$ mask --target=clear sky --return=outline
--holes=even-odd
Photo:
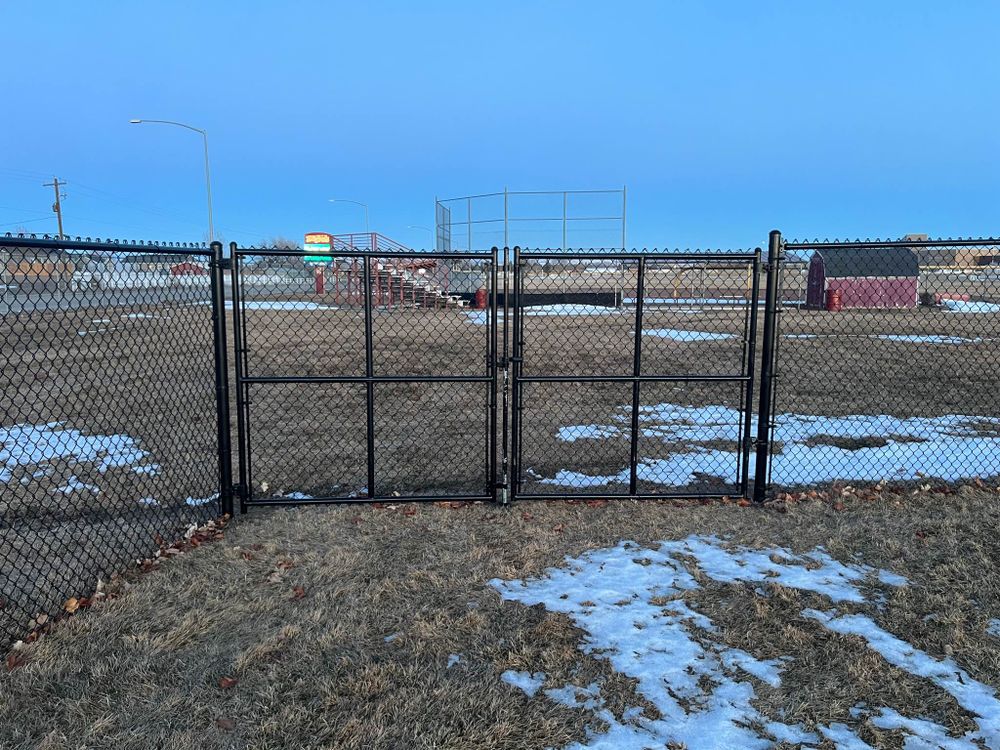
[[[249,244],[280,234],[300,241],[305,230],[353,231],[364,228],[360,208],[327,202],[337,196],[369,203],[372,227],[415,247],[430,244],[429,233],[408,225],[433,226],[434,198],[495,191],[627,187],[630,246],[745,247],[762,243],[771,227],[793,237],[897,237],[910,231],[942,236],[1000,234],[1000,53],[996,44],[1000,3],[970,0],[631,2],[547,0],[416,2],[256,1],[6,2],[0,12],[4,35],[3,107],[0,126],[0,230],[55,231],[50,190],[40,185],[54,174],[68,181],[64,206],[67,234],[169,240],[201,240],[207,235],[201,145],[195,133],[160,126],[127,124],[130,117],[181,120],[209,131],[217,229],[226,239]]]

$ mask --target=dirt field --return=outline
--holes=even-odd
[[[675,654],[681,664],[715,663],[715,654],[737,654],[754,674],[726,671],[697,687],[708,695],[688,705],[693,720],[708,721],[718,701],[753,713],[746,731],[787,749],[800,744],[775,740],[780,725],[813,735],[812,747],[832,749],[824,731],[850,732],[874,748],[898,748],[913,732],[981,736],[997,721],[986,697],[971,711],[970,695],[1000,687],[1000,661],[991,623],[1000,618],[1000,518],[997,494],[967,491],[956,494],[924,493],[840,498],[792,503],[783,512],[726,506],[685,507],[629,501],[598,506],[536,503],[505,509],[482,505],[451,508],[426,506],[310,508],[257,512],[228,529],[224,540],[181,555],[133,583],[122,595],[58,624],[52,633],[17,654],[17,668],[0,676],[0,745],[13,749],[96,747],[145,748],[561,748],[596,741],[617,725],[621,748],[628,732],[639,733],[651,748],[687,731],[643,678],[630,674],[619,649],[591,649],[593,624],[547,607],[502,599],[491,579],[557,579],[545,570],[633,539],[636,562],[662,541],[719,536],[719,550],[758,550],[766,566],[782,560],[774,546],[805,556],[791,566],[801,578],[834,564],[813,551],[819,545],[848,571],[866,565],[886,571],[857,583],[865,598],[837,603],[777,574],[760,582],[721,582],[704,562],[683,558],[698,586],[649,600],[664,613],[674,606],[712,620],[713,631],[691,624],[690,648],[706,650],[701,658]],[[856,635],[834,633],[811,613],[832,607],[903,641],[929,665],[922,677],[898,654]],[[607,569],[601,608],[628,594],[630,580]],[[656,663],[658,631],[637,629],[627,641]],[[600,704],[568,705],[564,696],[566,684],[598,692]],[[531,697],[510,682],[530,672],[543,687]],[[657,562],[633,570],[659,572],[664,583],[677,573]],[[751,666],[779,660],[779,681]],[[619,601],[625,622],[645,610]],[[730,724],[702,724],[712,741]],[[924,724],[888,729],[896,715]],[[940,669],[959,671],[964,688],[940,674]],[[750,707],[742,705],[738,690],[750,690]]]

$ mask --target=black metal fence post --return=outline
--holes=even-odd
[[[742,430],[743,443],[740,447],[740,496],[746,498],[749,491],[749,468],[751,447],[754,443],[752,432],[754,385],[756,358],[757,331],[760,285],[761,250],[758,246],[755,251],[755,258],[753,264],[748,316],[745,328],[744,372],[747,379],[742,404],[744,419]]]
[[[374,381],[373,311],[372,307],[374,302],[372,292],[371,266],[376,260],[370,255],[365,254],[363,258],[363,274],[365,355],[366,415],[367,471],[367,498],[375,498],[375,448]]]
[[[646,257],[641,257],[638,262],[636,294],[636,310],[634,318],[634,326],[633,371],[631,417],[630,446],[630,470],[629,495],[637,495],[637,474],[640,400],[640,383],[638,379],[642,375],[641,353],[644,299],[645,293],[645,279]]]
[[[760,503],[765,500],[768,486],[768,467],[770,456],[770,442],[773,426],[773,402],[777,315],[780,302],[778,298],[779,280],[782,268],[783,245],[780,230],[772,230],[769,235],[764,323],[762,342],[760,381],[754,488],[754,502]]]
[[[223,245],[219,242],[214,240],[211,244],[211,276],[212,312],[217,422],[217,440],[219,471],[219,492],[221,511],[231,516],[233,511],[232,454],[231,448],[228,355],[226,328],[223,256]]]
[[[243,308],[241,290],[241,261],[236,242],[230,242],[231,295],[233,304],[234,370],[236,397],[237,425],[237,452],[238,482],[235,489],[239,497],[241,514],[246,513],[249,496],[248,438],[247,431],[247,397],[246,386],[244,382],[246,349],[245,334],[242,323]]]

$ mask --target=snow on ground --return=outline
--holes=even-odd
[[[243,309],[248,310],[273,311],[313,311],[320,310],[329,311],[340,309],[336,306],[328,305],[323,305],[309,301],[299,301],[295,300],[287,301],[261,301],[245,300],[242,304]],[[226,304],[229,309],[233,308],[233,300],[227,300]],[[196,303],[200,306],[209,306],[213,303],[207,302]]]
[[[521,690],[530,697],[534,696],[544,683],[546,676],[544,672],[538,672],[530,673],[511,670],[507,670],[501,674],[501,679],[505,682]]]
[[[218,500],[220,494],[216,493],[212,495],[204,498],[198,498],[190,497],[186,498],[185,502],[188,506],[197,507],[207,505]]]
[[[995,313],[1000,312],[1000,305],[991,303],[983,302],[952,300],[942,300],[941,304],[943,308],[949,311],[959,313]]]
[[[986,632],[991,635],[995,637],[1000,638],[1000,619],[990,619],[987,625]]]
[[[957,336],[935,335],[894,335],[886,334],[875,336],[878,339],[896,342],[911,343],[952,344],[981,343],[983,338],[966,338]]]
[[[148,454],[140,448],[136,439],[124,434],[104,435],[86,435],[80,431],[64,427],[62,422],[52,422],[44,425],[18,424],[7,427],[0,427],[0,483],[9,483],[12,479],[14,469],[43,464],[63,459],[93,463],[102,475],[112,468],[130,467],[142,461]],[[151,473],[152,467],[138,466],[132,470],[141,473]]]
[[[791,658],[764,660],[717,640],[714,622],[688,605],[682,595],[700,588],[692,569],[718,583],[776,584],[825,596],[832,604],[865,602],[867,593],[881,585],[907,585],[903,577],[888,571],[836,561],[820,548],[799,556],[779,547],[759,550],[731,547],[716,537],[692,536],[683,540],[662,542],[648,549],[627,540],[612,548],[590,551],[535,579],[507,581],[495,579],[490,583],[505,599],[566,614],[586,634],[579,650],[610,662],[615,670],[636,681],[636,690],[657,708],[661,718],[649,718],[636,706],[616,715],[601,700],[600,685],[547,685],[544,673],[506,672],[500,678],[534,696],[544,686],[543,695],[560,704],[590,711],[607,725],[603,730],[590,729],[587,741],[569,746],[573,750],[596,749],[638,750],[653,747],[676,746],[696,750],[727,748],[768,748],[781,741],[815,749],[825,737],[841,749],[868,748],[847,725],[838,723],[811,729],[765,717],[752,705],[759,685],[781,686],[781,673]],[[949,736],[945,728],[923,717],[905,717],[890,707],[871,709],[857,706],[852,713],[859,723],[869,717],[877,726],[900,730],[906,737],[906,748],[970,748],[980,741],[990,748],[1000,748],[1000,706],[991,687],[978,683],[950,659],[937,659],[910,646],[866,617],[811,610],[802,613],[833,632],[858,634],[889,662],[950,693],[977,722],[978,730],[960,738]]]
[[[66,481],[65,485],[57,488],[55,491],[64,494],[71,494],[77,492],[88,492],[94,494],[100,494],[100,489],[94,485],[82,482],[76,475],[71,475]]]
[[[526,306],[522,308],[522,315],[529,317],[582,316],[617,314],[623,314],[619,308],[581,304],[556,304],[550,305]],[[484,325],[488,323],[490,310],[472,310],[465,313],[470,322],[479,325]],[[504,315],[503,309],[498,309],[498,319],[503,321]]]
[[[643,305],[685,305],[706,306],[729,305],[747,305],[748,299],[733,297],[727,297],[725,298],[643,298]],[[623,298],[622,303],[626,305],[636,305],[636,298]]]
[[[913,343],[953,345],[970,344],[977,344],[994,339],[980,337],[972,338],[945,335],[929,334],[870,334],[872,335],[852,336],[850,338],[863,338],[875,340],[881,340],[899,343]],[[809,339],[830,338],[839,339],[843,338],[843,334],[783,334],[783,338],[794,339]]]
[[[734,335],[725,333],[709,332],[663,328],[665,329],[649,329],[643,330],[643,335],[661,338],[665,338],[680,342],[711,341],[734,339]]]
[[[1000,418],[963,415],[900,418],[883,415],[822,416],[789,413],[777,415],[774,439],[783,443],[782,453],[773,456],[772,475],[775,484],[804,485],[840,480],[859,481],[904,480],[931,477],[952,481],[995,474],[995,457],[1000,449]],[[740,436],[741,412],[721,405],[694,407],[668,403],[640,407],[641,436],[689,446],[691,450],[661,459],[639,458],[638,479],[668,486],[684,486],[692,481],[694,472],[725,478],[734,477],[738,453],[717,448],[718,441],[729,441],[736,445]],[[628,416],[623,408],[607,425],[588,424],[562,427],[556,435],[566,442],[629,436]],[[597,477],[567,470],[542,482],[560,486],[597,487],[629,480],[627,466],[621,473]],[[870,447],[849,448],[825,443],[832,439],[872,440]]]

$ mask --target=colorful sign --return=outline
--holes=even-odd
[[[321,232],[311,232],[305,234],[304,247],[304,251],[312,253],[321,253],[324,255],[308,255],[303,258],[306,263],[326,263],[330,260],[329,256],[331,252],[333,242],[333,238],[329,233]]]

